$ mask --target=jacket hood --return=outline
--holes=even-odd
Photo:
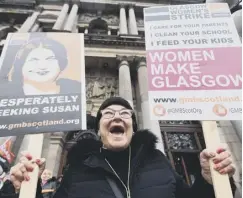
[[[100,148],[102,147],[102,143],[100,140],[88,139],[82,139],[79,141],[72,147],[67,156],[68,162],[70,164],[76,163],[78,161],[86,159],[90,154],[100,152]],[[144,147],[142,148],[148,152],[156,149],[156,143],[158,142],[158,138],[151,132],[148,130],[140,130],[136,132],[135,133],[132,138],[131,145],[133,149],[138,149],[142,146]]]

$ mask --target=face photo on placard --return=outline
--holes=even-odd
[[[8,46],[5,54],[3,58],[2,67],[5,73],[0,72],[5,81],[4,81],[1,86],[4,91],[2,93],[6,96],[36,95],[64,94],[75,93],[79,93],[81,89],[80,60],[80,50],[76,44],[78,37],[72,36],[65,40],[65,34],[47,34],[24,34],[26,36],[12,35],[7,44]],[[26,40],[22,45],[14,46],[11,44],[20,39]],[[77,46],[74,50],[73,46]],[[11,64],[4,64],[9,63]]]
[[[0,67],[0,136],[33,133],[44,133],[58,131],[69,131],[85,129],[85,77],[84,64],[84,42],[82,34],[56,33],[14,33],[8,35],[3,49],[1,54]]]

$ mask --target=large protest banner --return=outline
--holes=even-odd
[[[241,108],[242,98],[241,94],[242,84],[242,70],[241,43],[227,4],[201,4],[181,5],[146,8],[144,10],[144,17],[146,37],[146,45],[147,63],[149,83],[149,98],[151,118],[155,120],[177,120],[181,115],[186,120],[241,120],[242,106]]]
[[[85,77],[84,54],[83,34],[53,33],[15,33],[8,35],[2,54],[0,61],[0,136],[9,136],[21,134],[66,131],[85,129],[86,125]]]
[[[55,33],[15,33],[8,35],[1,55],[0,64],[0,136],[10,136],[24,134],[36,134],[29,136],[29,143],[27,149],[34,158],[40,158],[44,139],[43,133],[47,132],[68,131],[73,131],[86,129],[85,71],[84,56],[84,39],[83,34]],[[35,198],[39,167],[35,164],[34,170],[29,175],[31,180],[22,182],[19,198]],[[6,154],[6,146],[1,150]]]
[[[242,84],[242,70],[241,43],[228,6],[226,3],[214,3],[210,4],[198,4],[178,5],[148,8],[144,8],[144,16],[147,63],[149,83],[149,92],[150,114],[152,119],[157,120],[201,120],[206,147],[211,151],[215,151],[220,144],[220,140],[215,120],[240,120],[242,116],[242,98],[241,94]],[[233,198],[228,175],[222,175],[213,169],[213,159],[209,160],[215,195],[216,198]]]

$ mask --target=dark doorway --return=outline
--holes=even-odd
[[[178,174],[180,174],[188,185],[192,185],[195,181],[195,177],[200,171],[199,153],[205,148],[205,144],[202,130],[201,126],[199,122],[191,121],[161,121],[160,126],[164,144],[165,150],[167,157]]]
[[[175,152],[171,155],[173,155],[174,162],[175,164],[175,168],[178,174],[180,174],[184,179],[188,185],[192,185],[194,183],[196,175],[200,172],[200,170],[199,155],[196,153],[191,153],[179,152],[177,153]]]

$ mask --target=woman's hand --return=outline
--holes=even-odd
[[[30,179],[28,173],[33,171],[36,164],[39,166],[39,177],[40,177],[45,168],[45,160],[44,158],[40,159],[33,159],[33,158],[27,151],[21,153],[21,156],[19,161],[16,165],[11,168],[10,173],[10,179],[15,188],[16,191],[19,191],[21,186],[22,181],[25,181],[23,180],[29,181]]]
[[[212,152],[208,151],[210,150],[205,149],[200,153],[200,157],[201,171],[202,175],[207,182],[211,184],[213,183],[212,180],[209,163],[209,159],[213,159],[212,160],[214,164],[214,169],[220,173],[221,174],[228,174],[230,177],[234,175],[235,171],[235,166],[233,165],[233,161],[231,155],[231,153],[225,148],[227,147],[219,147],[216,151],[216,153]]]

